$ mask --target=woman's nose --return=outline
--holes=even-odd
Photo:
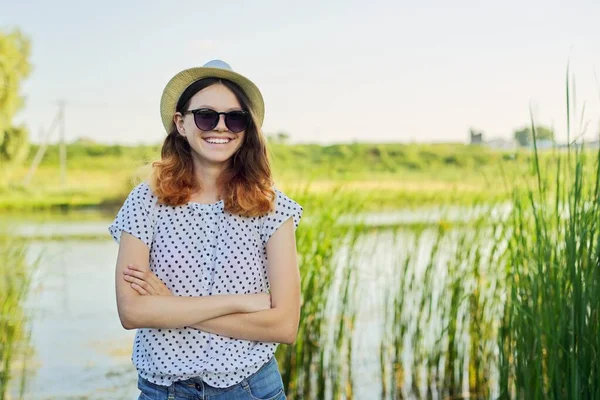
[[[215,130],[220,131],[227,131],[228,129],[225,123],[225,115],[221,114],[220,116],[219,114],[219,120],[217,125],[215,128]]]

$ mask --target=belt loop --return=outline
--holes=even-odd
[[[241,385],[244,390],[247,390],[249,387],[249,385],[246,379],[245,378],[241,381]]]
[[[175,400],[175,382],[173,382],[168,388],[168,400]]]

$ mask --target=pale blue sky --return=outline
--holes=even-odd
[[[577,100],[579,107],[586,101],[586,118],[590,123],[590,138],[597,131],[600,118],[600,96],[594,77],[594,67],[600,77],[600,37],[598,27],[600,4],[597,0],[468,1],[464,0],[386,1],[186,1],[50,1],[4,0],[0,12],[0,30],[19,26],[31,39],[34,71],[22,87],[28,103],[16,120],[28,124],[33,140],[37,140],[40,127],[48,127],[56,111],[56,99],[66,99],[66,133],[68,141],[84,135],[105,143],[157,143],[164,138],[159,113],[159,99],[165,83],[178,71],[217,58],[227,61],[235,70],[251,78],[261,89],[266,102],[265,132],[287,131],[294,142],[407,141],[467,141],[469,126],[484,130],[486,138],[511,136],[512,130],[528,122],[531,103],[539,123],[554,125],[561,140],[565,135],[565,69],[569,57],[577,82]]]

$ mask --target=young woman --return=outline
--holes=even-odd
[[[300,311],[300,279],[297,262],[295,235],[303,210],[299,204],[274,187],[264,137],[261,131],[264,114],[263,97],[255,84],[218,59],[204,65],[179,72],[166,85],[161,98],[161,118],[167,133],[161,152],[161,160],[154,162],[152,176],[131,191],[108,230],[120,246],[116,264],[116,297],[119,316],[124,329],[137,329],[133,347],[132,361],[138,372],[139,399],[285,399],[282,380],[274,354],[278,343],[294,343],[298,328]]]

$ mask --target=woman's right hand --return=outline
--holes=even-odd
[[[141,295],[153,295],[172,296],[172,294],[166,285],[150,270],[149,266],[141,266],[133,264],[129,264],[123,272],[123,278],[128,282],[130,282],[132,288],[137,291]]]
[[[243,306],[244,312],[248,313],[262,311],[267,310],[271,308],[271,297],[270,293],[259,293],[257,294],[250,294],[244,295]]]

